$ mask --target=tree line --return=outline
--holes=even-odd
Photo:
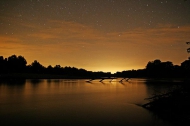
[[[118,76],[135,77],[166,77],[190,77],[190,57],[189,59],[182,62],[181,65],[173,65],[173,63],[169,61],[163,62],[161,60],[157,59],[153,61],[149,61],[146,66],[145,69],[134,70],[130,70],[126,71],[118,72],[114,75]]]
[[[4,74],[17,73],[41,74],[56,75],[63,75],[67,77],[77,77],[88,78],[109,77],[158,77],[185,77],[190,76],[190,57],[189,59],[182,62],[181,65],[173,65],[173,63],[169,61],[165,62],[160,61],[162,60],[157,59],[153,61],[149,61],[145,67],[144,69],[133,70],[129,70],[120,72],[117,72],[113,74],[111,74],[111,72],[104,73],[106,72],[96,72],[88,71],[84,69],[80,68],[80,69],[73,67],[68,66],[64,67],[63,67],[59,65],[52,66],[50,65],[47,67],[44,66],[36,60],[34,60],[31,64],[27,65],[27,63],[26,59],[22,56],[18,56],[14,55],[5,58],[2,56],[0,56],[0,75]]]
[[[69,66],[63,67],[59,65],[52,66],[50,65],[47,67],[44,66],[36,60],[34,60],[31,64],[27,65],[27,63],[26,59],[22,56],[19,56],[13,55],[6,58],[5,58],[2,56],[0,56],[0,73],[1,75],[4,74],[18,73],[35,74],[39,74],[56,75],[63,75],[66,77],[79,77],[86,78],[84,77],[92,78],[92,77],[96,78],[105,76],[109,76],[112,74],[109,72],[107,73],[99,71],[100,72],[96,72],[88,71],[86,70],[81,68],[79,69],[75,67],[71,67]]]

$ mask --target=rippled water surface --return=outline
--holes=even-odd
[[[91,83],[87,83],[86,80],[70,80],[60,79],[56,80],[52,79],[47,80],[46,79],[42,80],[29,80],[5,82],[0,82],[0,125],[4,126],[5,125],[54,125],[54,126],[59,125],[72,126],[77,125],[109,125],[118,126],[122,125],[131,126],[169,126],[169,123],[158,118],[150,112],[138,106],[137,104],[142,104],[148,102],[143,99],[148,97],[157,92],[165,91],[168,87],[163,84],[153,84],[149,83],[144,79],[131,79],[127,82],[119,83],[119,79],[114,80],[110,83],[109,80],[104,80],[102,83],[97,80],[92,81]]]

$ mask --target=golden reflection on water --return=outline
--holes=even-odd
[[[118,125],[126,124],[137,125],[148,124],[159,123],[163,124],[163,121],[155,120],[149,112],[140,107],[134,104],[140,104],[145,103],[144,98],[149,96],[148,88],[144,80],[137,79],[133,79],[128,82],[119,83],[117,79],[110,82],[106,80],[102,83],[97,80],[87,83],[86,80],[72,80],[58,79],[60,80],[53,79],[45,80],[26,80],[24,84],[17,85],[0,84],[0,107],[1,109],[0,118],[7,120],[13,120],[13,122],[17,122],[21,118],[25,118],[25,123],[29,123],[30,119],[33,119],[33,124],[45,124],[44,119],[48,122],[55,122],[52,124],[60,124],[64,125],[73,124],[73,125],[80,124],[89,124],[87,125],[96,124],[113,124]]]

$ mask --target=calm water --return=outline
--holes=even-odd
[[[0,83],[0,126],[9,125],[55,125],[53,126],[62,125],[68,126],[81,125],[109,125],[118,126],[122,125],[129,126],[169,126],[169,123],[160,119],[156,116],[150,112],[140,107],[135,104],[142,104],[148,102],[143,99],[148,97],[157,92],[165,91],[168,87],[161,83],[157,84],[153,84],[149,83],[144,79],[132,79],[127,82],[119,83],[118,80],[113,80],[113,82],[105,81],[103,83],[96,81],[91,82],[93,83],[87,83],[86,80],[67,80],[63,79],[55,80],[27,80],[18,82]]]

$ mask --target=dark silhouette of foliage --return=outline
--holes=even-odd
[[[29,71],[33,73],[44,73],[44,69],[46,68],[42,65],[36,60],[33,60],[35,61],[31,63],[33,64],[29,65]]]
[[[15,72],[21,72],[25,71],[27,62],[23,56],[18,56],[18,57],[15,55],[11,55],[13,56],[8,57],[8,59],[6,58],[4,59],[2,55],[0,58],[0,67],[2,72],[8,72],[6,73]]]
[[[60,65],[55,65],[53,68],[50,64],[47,68],[41,64],[36,60],[34,60],[31,64],[27,65],[27,62],[23,56],[19,56],[13,55],[5,59],[3,56],[0,56],[0,74],[12,73],[16,73],[39,74],[48,75],[50,79],[51,75],[59,75],[59,77],[72,78],[90,78],[111,77],[155,77],[182,77],[186,76],[186,77],[190,75],[190,59],[186,60],[185,61],[181,63],[181,66],[175,65],[173,65],[173,63],[169,61],[163,62],[161,60],[157,59],[153,61],[149,61],[145,67],[145,69],[131,70],[124,71],[115,73],[116,74],[111,74],[110,72],[106,73],[101,71],[97,72],[88,71],[84,69],[80,69],[73,67],[68,66],[64,67]],[[23,77],[24,79],[27,75]]]
[[[147,75],[150,77],[162,77],[160,76],[164,77],[173,76],[174,68],[173,63],[169,61],[165,62],[161,62],[161,61],[157,59],[158,60],[151,61],[153,62],[148,62],[147,67],[146,65]]]
[[[190,59],[186,60],[185,61],[181,63],[181,68],[184,76],[190,77]]]
[[[188,47],[187,52],[190,53],[190,48],[189,49]]]
[[[0,56],[0,73],[5,73],[6,69],[6,58],[5,60],[3,56]]]
[[[146,70],[144,69],[139,69],[137,70],[129,70],[115,73],[114,76],[117,77],[130,77],[128,78],[137,77],[146,77]]]
[[[188,60],[186,60],[183,62],[181,64],[182,69],[187,70],[189,71],[190,69],[190,59]]]

